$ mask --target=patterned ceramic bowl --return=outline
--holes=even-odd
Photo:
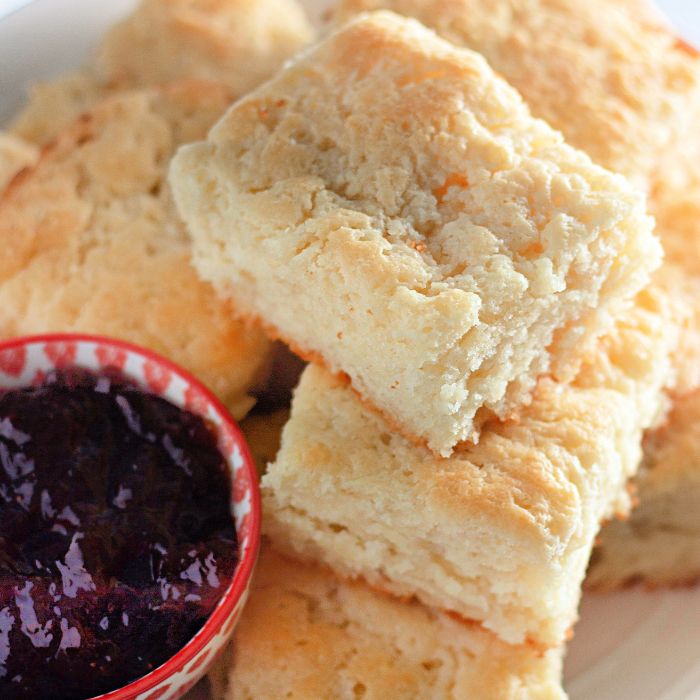
[[[232,486],[231,505],[240,545],[240,558],[232,580],[212,614],[197,634],[175,655],[156,669],[126,686],[99,696],[100,700],[169,700],[181,697],[205,674],[218,652],[229,639],[247,598],[251,579],[259,548],[261,515],[260,498],[255,467],[242,433],[220,402],[196,379],[169,361],[148,350],[118,340],[82,335],[61,334],[21,338],[0,343],[0,387],[9,388],[39,383],[47,372],[57,368],[79,367],[96,371],[115,366],[128,378],[174,404],[206,417],[218,430],[219,446],[229,466]]]

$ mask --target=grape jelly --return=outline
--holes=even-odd
[[[50,373],[40,386],[0,391],[0,697],[6,700],[25,699],[80,700],[118,688],[151,671],[178,651],[201,628],[232,579],[238,556],[236,533],[230,509],[230,479],[213,432],[203,419],[135,386],[116,373],[96,373],[75,369]]]

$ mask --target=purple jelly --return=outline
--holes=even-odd
[[[98,374],[76,369],[51,372],[40,386],[0,391],[0,699],[83,700],[120,687],[148,673],[181,649],[205,623],[232,579],[238,558],[237,538],[230,510],[230,478],[212,430],[201,417],[179,408],[108,371]]]

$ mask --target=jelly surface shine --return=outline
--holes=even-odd
[[[211,431],[202,419],[132,385],[117,375],[97,375],[81,370],[51,373],[41,386],[0,392],[0,699],[80,700],[120,687],[152,670],[179,650],[200,629],[232,579],[238,555],[235,529],[229,508],[230,484],[225,464]]]

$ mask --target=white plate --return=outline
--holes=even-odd
[[[568,654],[565,671],[566,687],[572,700],[700,700],[700,589],[685,591],[648,593],[636,590],[610,595],[587,595],[583,602],[580,621]],[[9,12],[0,22],[0,124],[7,120],[21,102],[28,83],[38,78],[47,78],[79,64],[95,43],[102,30],[131,7],[136,0],[0,0],[0,17]],[[660,0],[659,4],[666,10],[688,39],[700,44],[700,0]],[[306,5],[316,17],[331,0],[304,0]],[[188,700],[204,700],[207,691],[201,687],[188,696]]]

